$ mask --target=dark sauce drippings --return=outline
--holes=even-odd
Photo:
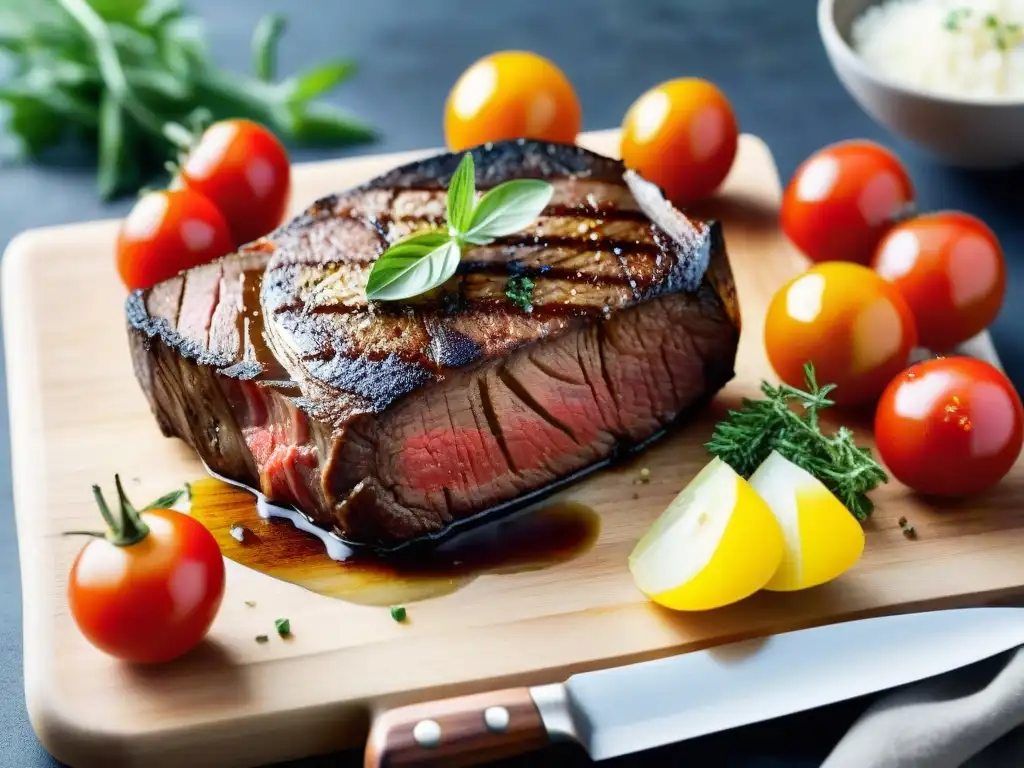
[[[386,558],[356,551],[343,563],[329,558],[320,539],[295,528],[290,521],[258,516],[256,498],[251,492],[208,477],[192,484],[191,514],[214,534],[224,556],[252,569],[330,597],[365,605],[384,606],[414,602],[453,593],[482,575],[515,573],[545,568],[571,560],[587,551],[596,542],[601,522],[595,510],[571,501],[548,503],[479,527],[440,542],[436,547],[395,554]]]

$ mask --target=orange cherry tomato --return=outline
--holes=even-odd
[[[121,225],[116,246],[116,260],[121,279],[129,290],[146,288],[177,275],[180,271],[209,262],[232,251],[233,245],[227,223],[218,208],[201,194],[188,189],[149,192],[141,197]]]
[[[845,262],[818,264],[792,280],[776,293],[768,308],[765,331],[766,352],[776,373],[785,383],[801,387],[804,383],[803,365],[813,362],[818,382],[838,385],[830,397],[838,403],[862,403],[875,399],[894,376],[908,364],[910,352],[918,340],[911,311],[897,290],[867,267]]]
[[[205,637],[219,609],[223,597],[225,578],[224,561],[215,538],[202,524],[187,515],[168,509],[156,509],[140,513],[129,504],[118,478],[119,509],[113,515],[107,507],[97,486],[93,491],[110,528],[106,538],[95,538],[82,548],[72,566],[68,587],[69,607],[74,620],[87,640],[105,653],[130,662],[149,664],[169,661],[191,650]]]
[[[291,190],[290,164],[286,149],[270,130],[252,121],[232,118],[212,124],[189,152],[180,173],[183,184],[207,197],[221,210],[228,224],[236,247],[249,243],[267,234],[280,225],[286,212]]]
[[[562,71],[549,60],[534,53],[519,51],[506,51],[492,54],[477,61],[460,76],[451,91],[446,102],[444,125],[447,145],[455,152],[485,143],[508,139],[525,138],[569,144],[574,143],[581,127],[581,107],[573,87]]]
[[[1024,441],[1024,410],[1019,395],[1005,375],[988,363],[964,356],[927,360],[902,372],[889,384],[879,401],[875,419],[875,439],[881,459],[899,481],[919,492],[930,495],[957,496],[978,493],[998,483],[1016,462]]]
[[[905,214],[914,201],[914,190],[908,173],[898,158],[887,149],[871,141],[851,140],[830,145],[815,153],[801,164],[787,186],[781,207],[781,225],[786,235],[807,257],[816,262],[837,260],[868,264],[880,240],[897,219]]]
[[[977,218],[961,212],[942,212],[916,217],[896,225],[882,240],[875,254],[873,267],[877,273],[894,284],[905,298],[916,318],[920,343],[935,352],[946,352],[984,330],[998,315],[1006,290],[1006,271],[1002,249],[993,231]]]
[[[732,167],[738,144],[738,126],[732,107],[722,92],[710,82],[694,78],[684,78],[665,82],[645,92],[628,109],[622,126],[621,157],[626,165],[662,188],[671,200],[681,205],[707,198],[720,186]]]

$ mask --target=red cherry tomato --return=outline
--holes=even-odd
[[[867,140],[852,140],[830,145],[817,152],[801,164],[785,190],[781,211],[781,224],[786,235],[807,257],[816,262],[837,260],[868,264],[880,240],[898,217],[904,214],[914,199],[914,190],[908,173],[898,158],[886,148]]]
[[[891,472],[900,482],[924,494],[950,496],[978,493],[992,486],[1005,476],[1019,456],[1024,438],[1024,412],[1020,398],[1008,378],[989,363],[966,357],[951,357],[930,360],[913,366],[900,374],[889,384],[878,404],[875,420],[875,439],[880,456]]]
[[[830,397],[839,403],[850,404],[870,401],[877,397],[894,375],[905,367],[916,341],[916,332],[911,312],[897,290],[865,266],[843,262],[817,264],[781,288],[772,299],[767,313],[764,338],[767,355],[775,371],[784,382],[801,388],[804,382],[803,364],[813,362],[819,383],[838,385]]]
[[[259,124],[244,119],[233,119],[215,123],[208,128],[188,154],[180,173],[183,184],[207,197],[221,210],[229,226],[236,247],[246,244],[272,231],[283,221],[291,191],[290,165],[286,150],[273,133]]]
[[[946,352],[984,330],[997,316],[1005,294],[1006,272],[1003,253],[995,234],[979,219],[961,212],[943,212],[919,216],[896,225],[882,240],[875,254],[873,265],[876,272],[894,284],[905,298],[916,318],[920,343],[935,352]]]
[[[202,524],[185,514],[167,508],[139,513],[130,505],[118,479],[119,510],[111,516],[97,487],[94,491],[112,531],[106,537],[93,539],[79,552],[71,570],[67,594],[71,613],[81,632],[94,646],[113,656],[134,663],[162,663],[177,658],[197,645],[206,635],[218,611],[224,592],[225,571],[223,559],[215,539]]]
[[[202,195],[188,189],[150,192],[140,198],[122,224],[118,237],[116,251],[117,266],[123,282],[129,290],[149,287],[174,276],[183,270],[209,262],[230,252],[233,246],[227,224],[219,210]]]

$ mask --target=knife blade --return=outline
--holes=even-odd
[[[917,681],[962,667],[1024,644],[1024,608],[967,608],[857,620],[791,632],[661,659],[574,675],[563,683],[490,692],[397,708],[381,714],[374,721],[365,755],[365,768],[410,765],[469,765],[538,749],[550,741],[577,741],[594,760],[601,760],[799,712]]]

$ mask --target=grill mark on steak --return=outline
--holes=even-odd
[[[411,163],[343,194],[322,199],[290,223],[218,263],[220,288],[199,292],[205,268],[130,297],[126,306],[135,371],[164,432],[188,440],[211,468],[229,477],[304,501],[312,518],[350,541],[390,548],[417,536],[433,537],[490,511],[498,515],[536,499],[656,439],[667,422],[683,418],[731,378],[740,318],[719,226],[688,219],[663,201],[653,186],[630,180],[621,163],[571,146],[517,140],[473,149],[480,190],[514,178],[544,178],[556,185],[552,203],[531,229],[496,244],[466,250],[469,262],[438,294],[398,304],[366,304],[364,286],[369,267],[396,235],[442,218],[444,190],[463,153],[452,153]],[[239,388],[245,381],[267,406],[268,429],[281,422],[280,470],[258,471],[235,418],[247,408]],[[233,315],[238,274],[247,267],[263,275],[258,317]],[[526,312],[503,296],[510,274],[534,278],[534,311]],[[189,324],[186,282],[197,298],[212,299],[218,325],[200,314]],[[230,317],[243,326],[234,346],[220,323]],[[267,375],[278,364],[289,381]],[[628,390],[633,382],[645,391],[639,399]],[[259,337],[264,337],[267,357],[260,360]],[[408,472],[420,460],[418,481]]]
[[[499,365],[497,369],[497,377],[526,407],[539,416],[548,424],[562,432],[578,445],[579,441],[572,430],[565,424],[548,411],[527,389],[512,373],[505,365]]]
[[[477,384],[483,412],[490,432],[496,441],[507,464],[513,470],[517,469],[506,441],[498,418],[491,400],[486,375],[481,375],[477,380]]]

